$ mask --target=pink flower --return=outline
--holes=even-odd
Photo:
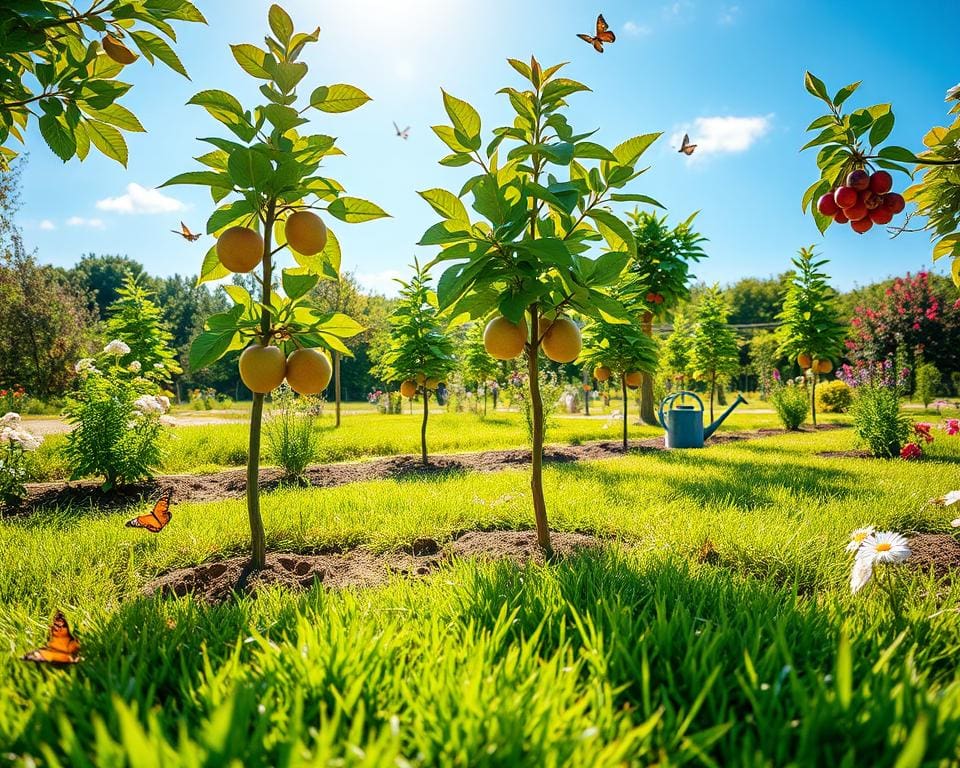
[[[945,420],[944,429],[948,436],[952,436],[960,434],[960,419],[953,418]]]
[[[917,443],[906,443],[901,450],[900,455],[903,460],[912,460],[920,458],[922,455],[922,448]]]

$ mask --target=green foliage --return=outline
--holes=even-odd
[[[151,65],[157,60],[186,77],[186,70],[167,40],[176,41],[176,33],[171,21],[205,22],[201,13],[189,0],[91,0],[86,10],[65,0],[20,0],[0,6],[0,166],[6,166],[17,154],[9,145],[14,140],[23,144],[31,118],[36,118],[38,130],[52,151],[65,162],[75,156],[83,161],[92,147],[126,166],[128,149],[121,131],[144,131],[137,117],[118,102],[132,87],[117,79],[124,67],[105,54],[101,41],[108,37],[129,49],[135,48]]]
[[[313,398],[298,397],[284,384],[272,397],[272,416],[265,426],[265,432],[271,456],[284,471],[289,479],[299,479],[303,477],[306,469],[315,459],[321,436],[316,427],[316,412],[320,402]]]
[[[785,385],[776,384],[770,393],[770,400],[784,428],[790,430],[796,430],[805,420],[810,409],[810,398],[806,387],[801,384],[789,383]]]
[[[128,367],[135,367],[142,377],[162,385],[169,385],[172,375],[183,373],[172,345],[173,337],[163,322],[161,310],[154,302],[150,292],[143,287],[133,276],[128,274],[118,293],[118,298],[110,307],[106,328],[110,338],[123,340],[130,348],[130,352],[122,357],[121,363]]]
[[[544,441],[548,435],[555,436],[558,426],[556,415],[566,387],[554,371],[540,371],[538,384],[542,402],[543,426]],[[534,409],[530,394],[526,375],[515,374],[508,379],[505,393],[509,399],[509,406],[518,408],[522,416],[528,445],[532,445],[534,437]]]
[[[933,363],[923,363],[916,368],[914,386],[914,394],[923,404],[925,409],[937,397],[942,381],[941,373]]]
[[[681,385],[689,371],[693,328],[684,308],[678,308],[673,318],[673,330],[661,345],[661,368]]]
[[[739,369],[739,349],[735,332],[728,325],[728,308],[725,297],[716,285],[706,292],[697,306],[690,346],[688,371],[693,377],[710,382],[711,405],[711,420],[713,408],[713,397],[718,377],[737,373]]]
[[[793,259],[795,271],[784,297],[783,308],[777,318],[782,322],[777,330],[781,354],[794,359],[801,354],[808,354],[814,359],[832,359],[839,353],[847,331],[846,325],[840,321],[836,305],[836,294],[827,282],[828,276],[820,269],[828,260],[813,261],[815,255],[812,247],[800,249],[799,256]]]
[[[749,343],[750,365],[758,380],[758,386],[764,400],[768,396],[774,386],[774,374],[781,356],[779,350],[779,343],[775,334],[768,331],[761,331],[751,337]]]
[[[833,380],[822,384],[817,388],[816,401],[818,410],[825,413],[845,413],[853,403],[853,391],[847,383],[839,380]]]
[[[500,369],[498,363],[486,351],[483,340],[484,326],[480,321],[471,324],[467,330],[462,349],[462,368],[465,385],[485,386],[486,382],[497,377]]]
[[[911,428],[911,421],[901,410],[901,393],[900,388],[871,383],[858,386],[850,412],[854,420],[854,429],[860,442],[866,446],[874,456],[885,458],[897,457],[909,436]]]
[[[41,447],[44,437],[33,434],[22,422],[20,415],[15,412],[7,412],[0,419],[0,513],[5,506],[15,504],[26,496],[25,482],[29,479],[28,455]]]
[[[631,267],[647,291],[663,297],[660,303],[646,302],[646,309],[656,314],[672,309],[690,297],[689,283],[696,277],[690,271],[690,262],[697,262],[706,257],[701,244],[707,240],[693,229],[693,222],[698,212],[693,213],[684,221],[672,228],[667,225],[667,217],[637,210],[629,216],[638,254]]]

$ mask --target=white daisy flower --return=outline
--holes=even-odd
[[[138,373],[142,370],[142,365],[140,361],[134,360],[129,364],[128,368],[129,372]]]
[[[855,594],[859,591],[869,582],[872,577],[873,571],[873,560],[868,558],[857,558],[854,563],[851,574],[850,584],[851,590],[851,594]]]
[[[130,353],[130,347],[122,341],[118,339],[114,339],[105,346],[103,350],[105,354],[117,356],[122,356]]]
[[[870,526],[859,528],[851,532],[849,541],[846,547],[846,552],[856,552],[868,537],[876,531],[875,526]]]
[[[960,490],[954,490],[945,494],[940,500],[943,506],[949,506],[955,503],[960,502]]]
[[[858,550],[857,559],[868,559],[872,562],[891,563],[897,563],[906,560],[911,554],[907,538],[898,533],[890,531],[881,531],[869,535],[863,542]]]

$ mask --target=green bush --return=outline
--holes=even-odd
[[[784,428],[788,430],[796,430],[806,419],[809,409],[809,395],[805,386],[792,384],[779,385],[774,388],[771,394],[770,400]]]
[[[14,412],[7,412],[0,420],[0,507],[16,503],[26,495],[25,483],[28,478],[27,455],[41,446],[43,438],[33,434],[23,428],[20,415]]]
[[[916,369],[915,376],[915,397],[921,401],[925,408],[936,398],[941,382],[941,373],[933,363],[923,363]]]
[[[874,456],[888,458],[898,456],[909,435],[911,426],[909,418],[900,411],[900,392],[899,388],[876,385],[865,385],[858,388],[851,410],[854,421],[854,428],[860,442],[868,447]]]
[[[294,479],[302,478],[306,469],[314,460],[318,448],[319,434],[315,429],[315,405],[312,398],[299,398],[284,384],[274,395],[273,400],[272,417],[265,423],[265,430],[272,457],[283,469],[287,477]]]
[[[825,413],[845,413],[853,403],[853,393],[851,387],[843,381],[835,380],[820,384],[817,389],[816,401],[818,411]]]

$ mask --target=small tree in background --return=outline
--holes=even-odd
[[[431,288],[429,273],[414,261],[414,275],[409,282],[398,281],[401,287],[399,300],[391,316],[390,347],[379,363],[380,373],[386,381],[394,382],[401,381],[401,395],[411,397],[418,392],[422,395],[423,411],[421,427],[421,454],[423,465],[428,463],[426,434],[428,421],[430,393],[435,391],[438,385],[457,365],[453,341],[446,331],[445,324],[438,318],[437,297]]]
[[[831,372],[833,365],[832,359],[839,353],[848,327],[840,321],[836,303],[836,294],[827,282],[829,276],[820,269],[828,260],[813,261],[814,254],[812,247],[800,249],[799,256],[793,259],[795,272],[785,295],[783,309],[778,317],[782,324],[777,330],[781,353],[796,360],[803,370],[812,372],[812,383],[810,395],[812,423],[816,426],[816,387],[819,374]]]
[[[942,382],[942,377],[940,372],[934,364],[930,363],[923,363],[917,367],[915,374],[915,397],[920,400],[925,408],[935,399]]]
[[[718,377],[735,374],[739,368],[739,349],[735,333],[728,324],[728,307],[724,295],[715,284],[703,296],[697,308],[691,341],[689,371],[694,377],[707,380],[710,384],[710,421],[714,420],[714,398],[717,388]]]
[[[483,340],[484,328],[481,323],[473,323],[467,331],[463,346],[462,365],[465,383],[475,383],[477,387],[483,387],[483,415],[487,413],[488,381],[496,377],[499,372],[499,365],[486,351]]]
[[[767,400],[771,394],[775,380],[774,373],[777,369],[777,364],[780,358],[779,343],[776,335],[768,331],[761,331],[753,336],[749,342],[749,351],[751,367],[758,380],[758,387],[762,400]]]
[[[662,342],[660,355],[661,369],[667,373],[677,387],[684,388],[689,369],[693,328],[683,308],[679,308],[676,312],[673,319],[673,329],[670,335]]]
[[[119,363],[141,376],[162,386],[170,386],[173,375],[183,373],[172,345],[173,337],[163,323],[161,309],[152,301],[152,296],[132,275],[128,275],[115,302],[110,306],[107,330],[109,338],[124,341],[131,351],[120,358]]]
[[[705,257],[701,244],[707,240],[691,228],[697,211],[675,227],[668,227],[666,215],[659,217],[651,213],[635,211],[630,217],[637,248],[636,260],[631,268],[646,288],[646,294],[641,297],[646,305],[641,317],[643,331],[651,338],[653,320],[676,307],[690,297],[689,282],[695,276],[690,273],[690,263],[698,261]],[[642,422],[655,425],[653,372],[643,372],[640,396],[640,417]]]

